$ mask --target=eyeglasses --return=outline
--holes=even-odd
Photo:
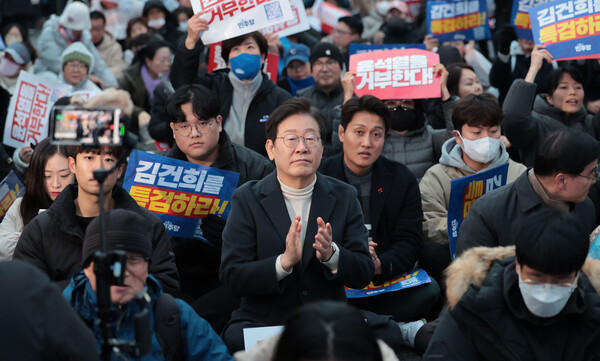
[[[596,181],[600,180],[600,171],[598,170],[593,170],[592,173],[591,178],[590,176],[586,176],[579,174],[575,175],[577,176],[585,178],[592,181],[593,182],[598,182]]]
[[[317,146],[318,142],[321,138],[314,134],[308,134],[302,137],[294,135],[287,135],[283,137],[277,137],[277,139],[282,139],[285,145],[290,148],[294,148],[298,146],[300,139],[302,139],[305,145],[309,148],[313,148]]]
[[[334,32],[338,34],[343,36],[350,35],[353,33],[350,31],[346,31],[338,29],[334,29]]]
[[[329,68],[333,68],[336,64],[340,65],[339,64],[337,61],[330,59],[324,63],[322,62],[316,62],[312,65],[313,69],[315,69],[319,70],[326,67]]]
[[[577,287],[577,276],[573,282],[565,283],[544,283],[529,279],[522,280],[520,281],[528,285],[537,286],[544,290],[547,288],[551,289],[555,287],[568,288],[573,288]]]
[[[85,63],[77,61],[70,61],[66,63],[65,67],[75,70],[78,69],[87,69],[87,65]]]
[[[192,128],[196,129],[197,133],[201,134],[205,134],[209,131],[211,126],[214,122],[213,123],[214,118],[210,119],[212,120],[206,121],[201,121],[196,124],[188,124],[190,123],[183,124],[175,128],[176,132],[183,137],[189,137],[192,132]]]
[[[132,270],[139,269],[146,261],[147,263],[147,258],[140,256],[127,256],[126,261],[126,265],[128,269]]]

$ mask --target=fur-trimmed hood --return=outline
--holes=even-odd
[[[448,305],[450,309],[454,308],[471,284],[480,288],[484,280],[495,262],[508,257],[515,256],[515,246],[507,247],[476,247],[467,251],[453,262],[445,271],[446,279],[446,292]],[[600,293],[600,260],[593,259],[588,257],[582,269],[597,292]]]

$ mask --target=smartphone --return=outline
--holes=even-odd
[[[121,109],[113,107],[87,108],[68,106],[55,106],[50,115],[50,134],[51,142],[55,144],[101,146],[122,145],[122,138],[124,135],[124,125],[120,124],[120,119]]]

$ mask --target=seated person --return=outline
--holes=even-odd
[[[340,140],[343,144],[343,152],[323,161],[320,168],[320,172],[348,183],[356,188],[366,224],[370,232],[369,248],[375,267],[374,284],[382,284],[414,269],[421,252],[422,224],[421,200],[417,180],[407,167],[402,164],[384,158],[381,154],[386,134],[390,127],[390,113],[385,104],[375,97],[369,95],[348,100],[343,106],[339,135]],[[439,295],[439,286],[433,280],[432,283],[396,292],[383,293],[375,296],[351,299],[351,303],[360,308],[376,313],[392,315],[397,321],[414,321],[428,314]]]
[[[84,45],[79,42],[75,42],[67,47],[62,54],[62,66],[58,80],[63,83],[72,86],[72,90],[71,93],[84,92],[92,96],[98,95],[102,90],[88,78],[94,66],[94,59],[92,55]]]
[[[425,242],[438,245],[429,247],[427,251],[438,252],[443,257],[435,262],[442,268],[435,270],[436,266],[424,261],[430,274],[436,277],[441,277],[441,272],[450,262],[449,242],[447,225],[448,221],[448,209],[451,187],[451,180],[473,174],[486,169],[495,167],[508,162],[509,164],[507,183],[511,183],[522,173],[526,170],[525,166],[510,160],[504,144],[500,141],[501,131],[502,111],[495,97],[487,92],[477,95],[471,94],[457,101],[453,106],[452,118],[454,125],[453,138],[446,141],[442,148],[442,155],[438,163],[428,170],[420,182],[420,186],[424,216],[423,229]],[[425,253],[423,257],[428,258]]]
[[[315,84],[315,80],[311,73],[310,63],[309,59],[310,53],[310,49],[304,44],[296,43],[298,44],[292,44],[285,52],[283,59],[285,67],[284,67],[282,76],[278,80],[277,85],[283,89],[289,91],[294,97],[298,91]]]
[[[587,197],[591,186],[598,181],[598,156],[600,152],[600,143],[584,132],[571,129],[566,129],[551,134],[541,143],[536,153],[534,167],[523,174],[511,184],[485,194],[472,205],[459,230],[457,242],[457,255],[473,247],[482,246],[490,247],[514,245],[515,223],[533,213],[549,208],[562,212],[575,214],[580,220],[581,225],[589,234],[596,226],[592,201]]]
[[[455,260],[448,270],[447,279],[449,311],[442,317],[423,360],[507,360],[594,360],[600,353],[600,300],[598,296],[598,280],[600,261],[587,259],[589,245],[588,232],[577,215],[557,212],[551,209],[544,209],[539,212],[532,213],[521,219],[514,233],[516,247],[480,247],[469,250]]]
[[[206,321],[196,314],[190,306],[183,301],[164,294],[159,283],[149,272],[149,263],[152,251],[151,231],[146,225],[146,219],[134,212],[122,208],[106,213],[106,242],[108,250],[117,250],[126,252],[127,259],[124,271],[123,285],[110,285],[110,294],[111,307],[109,319],[119,321],[110,323],[111,336],[120,340],[136,341],[136,314],[145,308],[151,313],[150,317],[155,328],[151,332],[152,348],[145,358],[159,359],[159,355],[169,359],[178,354],[187,360],[232,360],[224,344]],[[95,218],[86,230],[81,257],[83,269],[74,274],[68,287],[64,290],[63,295],[75,310],[93,331],[96,336],[98,351],[107,340],[103,340],[98,312],[97,289],[97,271],[95,267],[94,254],[102,249],[100,218]],[[175,306],[178,310],[177,321],[170,324],[179,325],[179,330],[168,327],[168,320],[160,316]],[[172,338],[166,332],[180,332],[180,343],[174,349],[168,341]],[[141,294],[146,302],[134,299]],[[129,360],[138,359],[127,354]],[[126,354],[120,352],[121,358]]]
[[[234,352],[244,348],[242,330],[247,327],[280,325],[291,311],[303,304],[321,300],[346,301],[344,286],[363,289],[373,278],[374,265],[369,253],[366,229],[356,190],[350,185],[317,172],[322,157],[325,122],[320,114],[306,99],[294,98],[285,102],[270,115],[266,125],[267,140],[266,147],[270,159],[275,161],[276,171],[259,181],[249,181],[234,192],[231,211],[223,233],[222,259],[219,279],[233,290],[234,295],[242,298],[240,309],[236,310],[222,334],[230,351]]]

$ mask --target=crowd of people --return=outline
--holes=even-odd
[[[211,70],[211,48],[200,37],[210,26],[202,13],[194,14],[189,0],[67,0],[10,8],[11,1],[0,1],[0,122],[3,132],[20,73],[27,72],[72,89],[53,106],[72,105],[84,108],[117,107],[132,142],[109,146],[56,144],[48,138],[16,149],[4,144],[0,149],[0,178],[13,171],[25,182],[25,193],[8,208],[0,226],[0,325],[0,354],[7,359],[101,359],[182,360],[395,360],[407,350],[429,360],[513,359],[600,360],[600,262],[587,256],[600,224],[600,142],[599,59],[557,61],[545,47],[517,37],[504,9],[511,4],[497,0],[493,36],[490,40],[441,42],[426,32],[426,0],[415,6],[396,0],[324,0],[347,11],[329,35],[313,29],[285,37],[256,31],[224,40],[218,49],[225,68]],[[209,213],[200,224],[204,240],[170,236],[160,218],[135,200],[121,185],[131,148],[194,164],[239,173],[227,219]],[[414,43],[440,56],[431,73],[440,81],[440,98],[410,99],[399,89],[388,99],[355,95],[357,73],[348,70],[351,44],[400,44]],[[456,260],[451,252],[448,218],[453,180],[507,165],[506,185],[489,191],[474,202],[456,235]],[[400,276],[419,270],[427,272],[430,281],[411,288],[348,299],[345,290],[395,283]],[[105,261],[100,250],[122,258],[124,278],[102,292],[106,275],[99,274]],[[283,331],[248,349],[247,329],[283,325]],[[265,66],[269,53],[280,56],[276,83]],[[309,15],[318,15],[311,0],[303,0]],[[97,169],[112,169],[100,183]],[[107,290],[111,307],[102,309]],[[150,337],[144,348],[140,334]]]

